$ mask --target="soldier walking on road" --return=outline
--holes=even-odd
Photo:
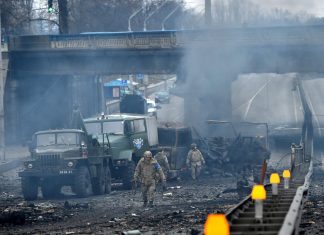
[[[162,170],[166,178],[167,178],[168,173],[170,170],[170,168],[167,157],[167,153],[166,153],[163,148],[162,150],[155,155],[154,158],[159,164],[162,168]]]
[[[163,172],[161,167],[157,161],[152,157],[152,153],[149,151],[145,151],[144,154],[143,158],[139,161],[136,167],[134,175],[134,181],[137,181],[141,183],[141,189],[144,203],[143,206],[146,207],[148,202],[150,207],[153,207],[153,203],[156,185],[156,177],[157,173],[158,173],[161,180],[164,188],[166,187],[166,180]]]
[[[188,153],[186,163],[188,168],[191,168],[191,171],[192,179],[195,180],[199,177],[202,166],[203,165],[205,164],[205,161],[201,153],[197,148],[197,146],[194,142],[192,145],[191,143],[191,149]]]

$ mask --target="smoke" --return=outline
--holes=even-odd
[[[186,71],[186,80],[184,86],[183,84],[185,103],[185,117],[188,124],[197,128],[201,134],[206,133],[208,129],[206,122],[208,119],[225,120],[231,120],[231,91],[230,93],[231,82],[236,79],[239,72],[246,63],[244,55],[239,52],[238,48],[234,45],[230,47],[225,47],[226,42],[216,41],[211,33],[205,32],[200,37],[210,39],[204,41],[203,45],[197,46],[193,43],[187,51],[185,57],[183,67]]]

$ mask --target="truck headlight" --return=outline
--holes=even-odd
[[[27,166],[29,169],[33,168],[33,166],[30,162]]]
[[[72,161],[69,161],[67,165],[68,167],[72,167],[74,165]]]

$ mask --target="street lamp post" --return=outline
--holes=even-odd
[[[148,15],[149,16],[145,18],[144,22],[143,31],[146,31],[147,29],[147,21],[160,9],[168,2],[168,0],[164,2],[159,6],[152,12]]]
[[[143,6],[139,8],[129,17],[128,22],[128,31],[132,31],[131,26],[131,22],[132,18],[133,18],[140,12],[144,9],[144,6]]]
[[[162,22],[162,31],[166,30],[165,29],[165,22],[179,9],[180,5],[177,5],[177,6],[172,12],[168,14]]]

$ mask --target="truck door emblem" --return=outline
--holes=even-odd
[[[141,149],[142,145],[143,147],[143,139],[141,138],[137,138],[139,139],[134,139],[133,142],[134,147],[138,149],[138,150]]]

